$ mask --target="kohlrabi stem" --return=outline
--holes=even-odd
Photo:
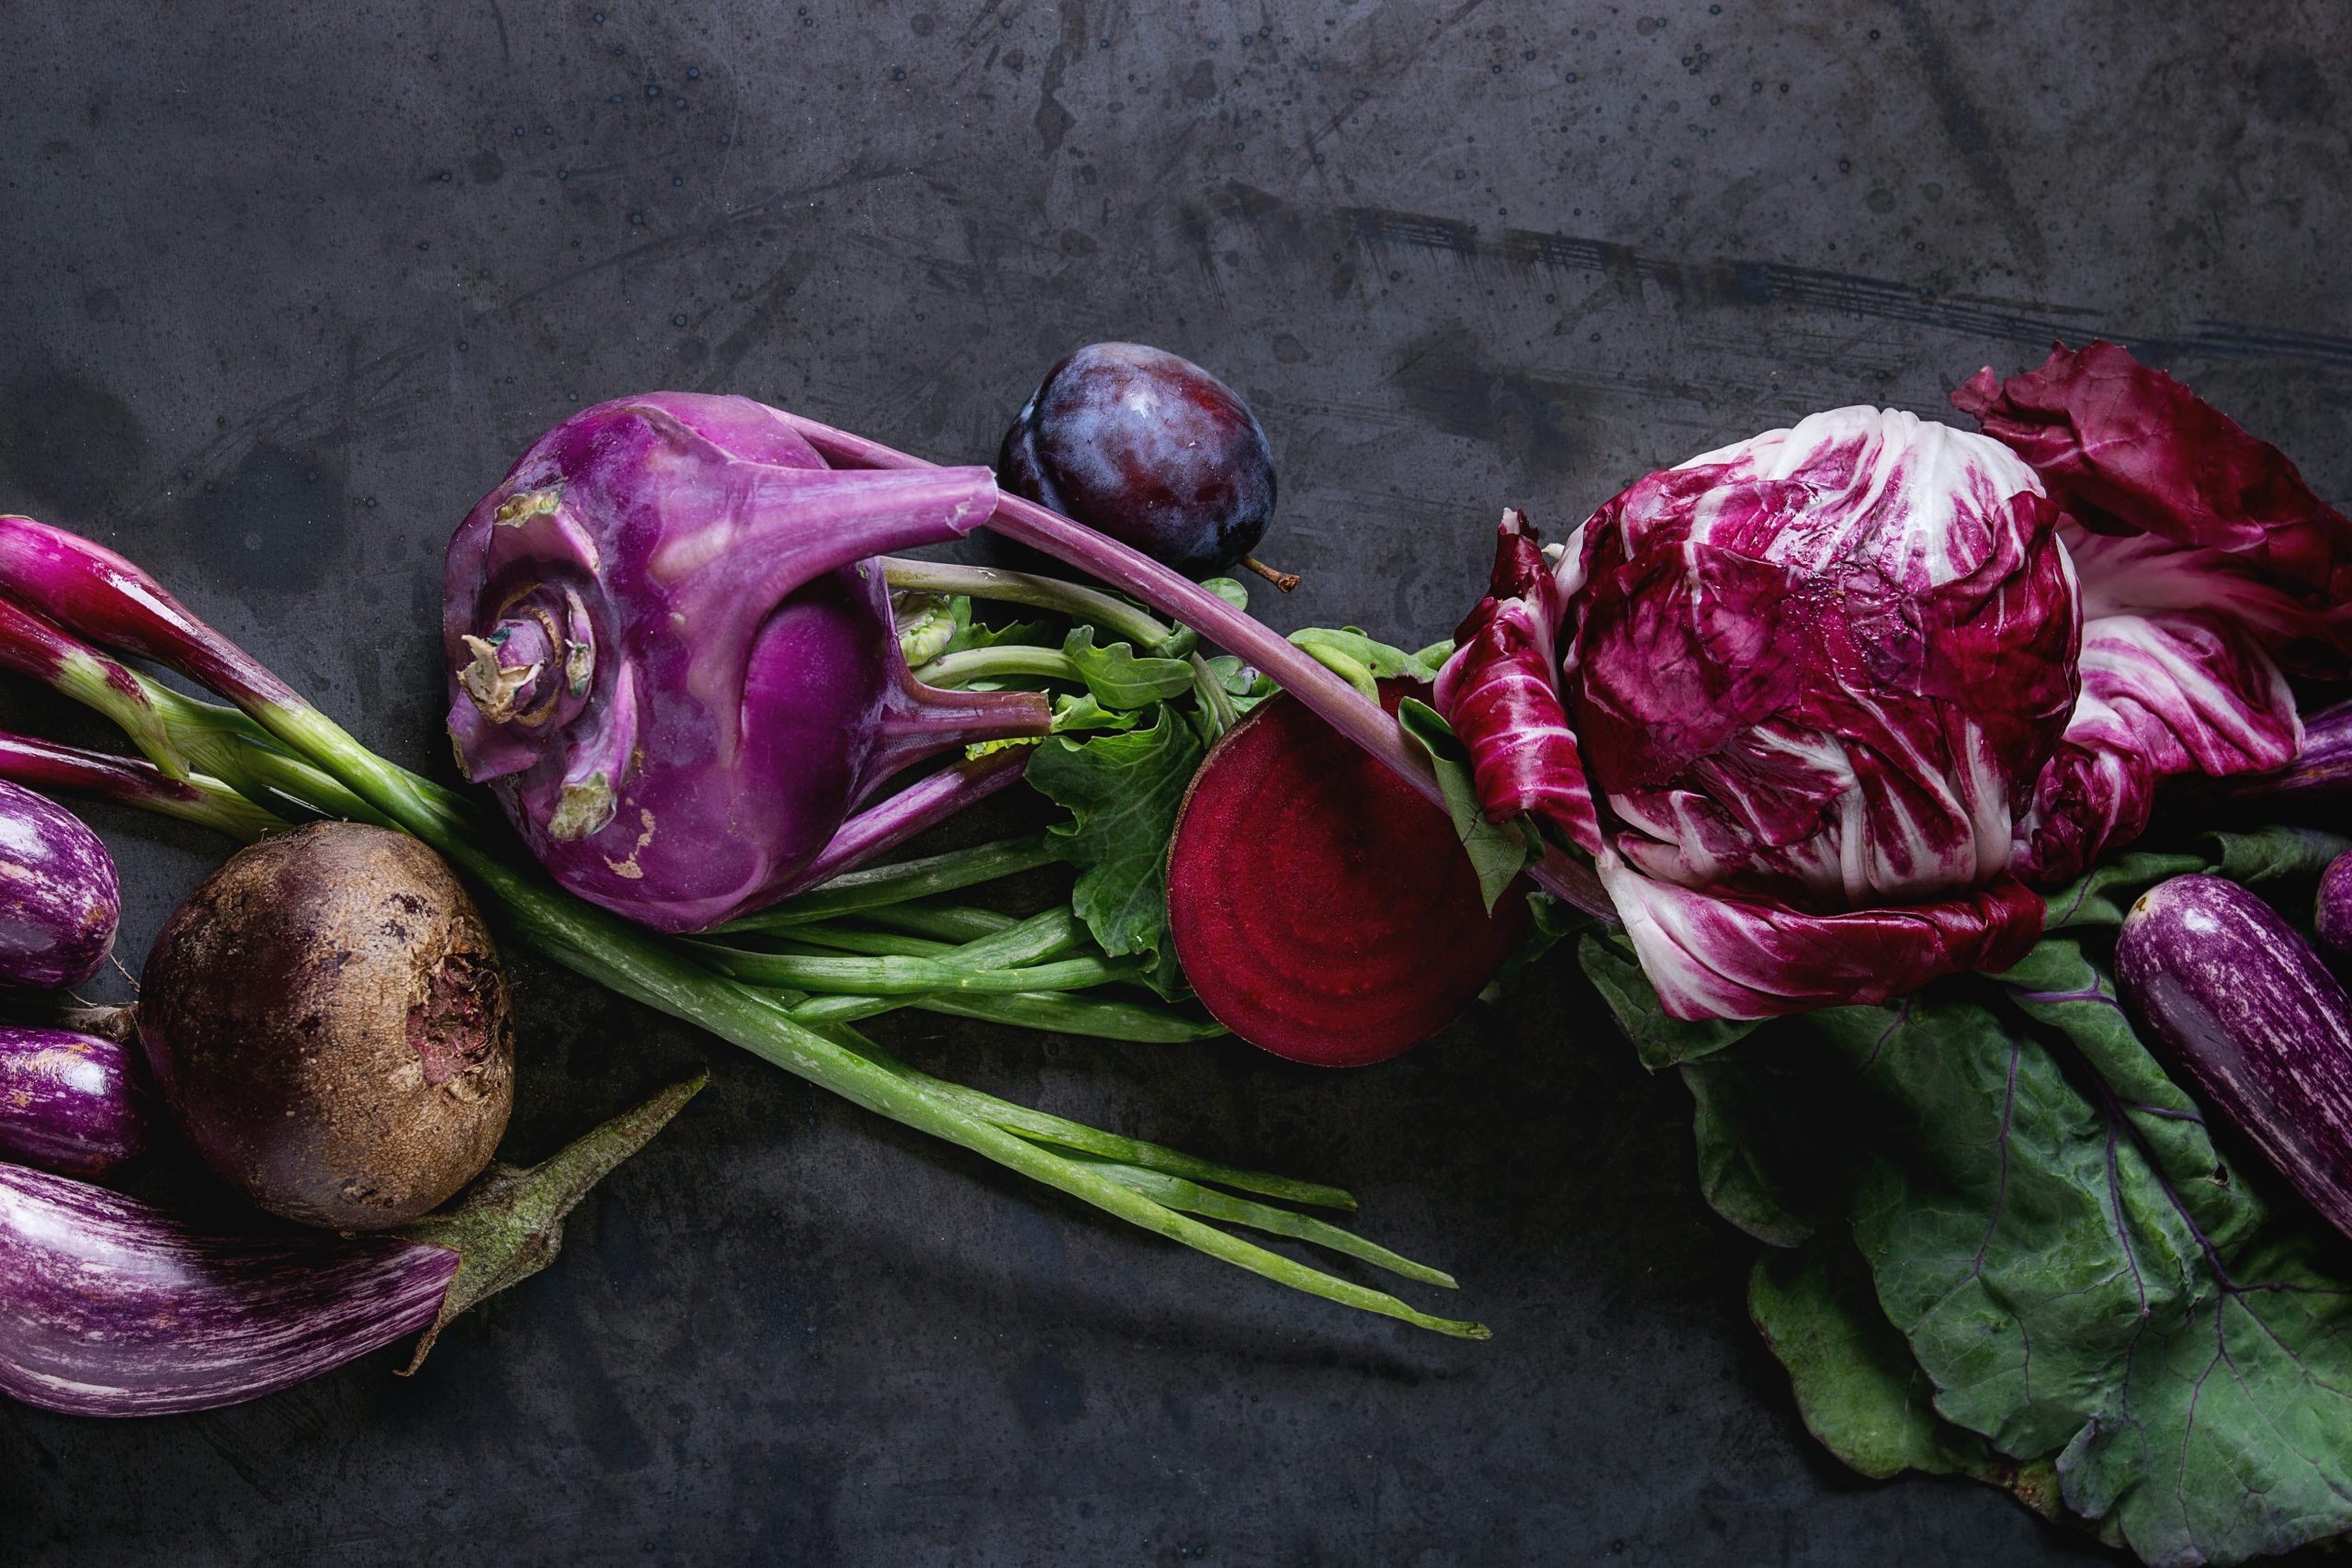
[[[1020,644],[1005,644],[989,648],[967,649],[942,655],[912,672],[918,681],[943,689],[959,689],[978,681],[1011,678],[1058,680],[1082,686],[1085,676],[1078,665],[1059,649]]]
[[[836,882],[853,870],[978,801],[1019,781],[1027,759],[1026,748],[1013,747],[974,759],[967,758],[940,768],[853,816],[791,884],[792,895]]]
[[[962,595],[1047,609],[1101,626],[1148,653],[1175,636],[1175,630],[1128,602],[1083,585],[1041,575],[886,556],[881,560],[889,587],[939,594]]]
[[[1306,652],[1222,598],[1130,547],[1023,498],[1001,491],[996,511],[984,526],[1085,571],[1192,628],[1263,672],[1441,808],[1445,805],[1435,778],[1406,742],[1391,716]],[[779,414],[831,462],[842,467],[882,468],[926,468],[935,466],[858,435],[779,410]],[[1615,919],[1614,908],[1590,870],[1553,852],[1531,869],[1531,875],[1546,889],[1579,909]]]
[[[998,840],[943,853],[839,874],[812,891],[719,928],[715,934],[781,931],[802,924],[967,887],[1054,863],[1058,858],[1042,836],[1029,839]],[[1012,758],[1016,773],[1023,758]]]

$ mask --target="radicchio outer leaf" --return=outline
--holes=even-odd
[[[2106,534],[2151,534],[2201,553],[2177,580],[2194,586],[2200,604],[2225,595],[2264,644],[2299,673],[2339,675],[2352,649],[2352,522],[2318,499],[2283,452],[2249,434],[2164,371],[2140,364],[2120,345],[2098,340],[2076,351],[2059,344],[2041,367],[2001,382],[1988,367],[1954,392],[1951,400],[2031,465],[2054,497],[2087,529]]]
[[[2019,874],[2045,884],[2067,881],[2145,828],[2160,780],[2188,771],[2221,777],[2275,770],[2294,760],[2302,734],[2280,664],[2309,674],[2343,676],[2352,646],[2352,524],[2312,493],[2290,462],[2160,371],[2141,365],[2116,344],[2098,341],[2077,352],[2060,345],[2040,369],[1999,383],[1988,367],[1953,394],[1952,402],[2029,461],[2068,513],[2060,532],[2080,578],[2084,620],[2081,698],[2020,829]]]
[[[1679,1020],[1761,1018],[1849,1004],[1883,1002],[1953,972],[2004,969],[2019,961],[2041,937],[2045,906],[2041,897],[2007,874],[1970,894],[1937,901],[1816,915],[1763,898],[1695,891],[1642,874],[1611,852],[1600,860],[1600,874],[1666,1013]]]
[[[1480,801],[1491,819],[1504,823],[1524,812],[1556,828],[1587,852],[1599,852],[1603,843],[1574,733],[1569,728],[1558,689],[1560,661],[1555,642],[1574,583],[1565,584],[1544,557],[1538,535],[1517,508],[1503,513],[1488,593],[1459,626],[1455,649],[1435,682],[1436,705],[1468,749]],[[1571,572],[1577,558],[1573,539],[1563,564]]]

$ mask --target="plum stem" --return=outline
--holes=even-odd
[[[1288,594],[1298,587],[1302,580],[1299,574],[1283,571],[1265,563],[1251,555],[1244,555],[1241,565],[1272,583],[1282,593]]]

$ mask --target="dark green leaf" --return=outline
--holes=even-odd
[[[2045,931],[2119,926],[2132,901],[2149,887],[2172,876],[2208,870],[2211,863],[2201,856],[2133,852],[2097,867],[2064,889],[2046,896]]]
[[[1578,945],[1579,964],[1609,1006],[1619,1025],[1634,1044],[1644,1066],[1654,1070],[1713,1055],[1738,1042],[1758,1027],[1757,1021],[1679,1021],[1666,1015],[1652,986],[1631,953],[1609,940],[1588,935]]]
[[[2057,1470],[2046,1459],[2021,1464],[1997,1452],[1980,1437],[1940,1418],[1933,1404],[1935,1392],[1872,1294],[1870,1273],[1847,1235],[1826,1233],[1795,1251],[1767,1249],[1750,1274],[1749,1312],[1770,1346],[1790,1372],[1797,1404],[1809,1431],[1841,1460],[1863,1474],[1883,1480],[1907,1470],[1968,1476],[2008,1489],[2035,1512],[2052,1517],[2060,1508]]]
[[[1071,629],[1062,646],[1062,651],[1078,668],[1091,695],[1106,708],[1136,710],[1192,691],[1195,677],[1192,665],[1182,658],[1138,657],[1129,644],[1120,642],[1099,648],[1094,645],[1094,626],[1083,624]]]
[[[2315,829],[2275,825],[2249,832],[2208,832],[2199,841],[2211,856],[2219,874],[2267,894],[2314,883],[2331,862],[2352,848],[2352,840]]]
[[[1182,984],[1167,927],[1164,862],[1178,810],[1204,750],[1193,728],[1171,706],[1162,704],[1148,728],[1098,735],[1081,741],[1061,735],[1042,742],[1027,765],[1025,778],[1034,787],[1072,813],[1072,822],[1050,829],[1064,857],[1083,869],[1072,890],[1072,907],[1107,954],[1148,956],[1148,979],[1163,996],[1173,996]]]
[[[1450,818],[1477,874],[1485,902],[1489,910],[1538,852],[1538,842],[1524,825],[1501,826],[1489,821],[1479,805],[1467,753],[1444,719],[1426,705],[1408,696],[1398,705],[1396,716],[1402,734],[1431,764]]]
[[[1113,710],[1104,708],[1090,692],[1082,694],[1063,694],[1056,699],[1052,725],[1054,733],[1104,729],[1124,730],[1132,728],[1144,716],[1136,710]]]
[[[958,598],[957,603],[965,606],[965,618],[944,652],[957,652],[1013,644],[1053,647],[1059,637],[1046,622],[1035,620],[1023,620],[998,626],[971,621],[968,615],[969,600]]]

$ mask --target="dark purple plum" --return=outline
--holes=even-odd
[[[1190,576],[1201,578],[1230,570],[1256,547],[1273,513],[1277,486],[1266,435],[1238,395],[1199,366],[1164,350],[1126,343],[1098,343],[1079,349],[1052,368],[1007,431],[997,465],[1000,485],[1110,536]]]

